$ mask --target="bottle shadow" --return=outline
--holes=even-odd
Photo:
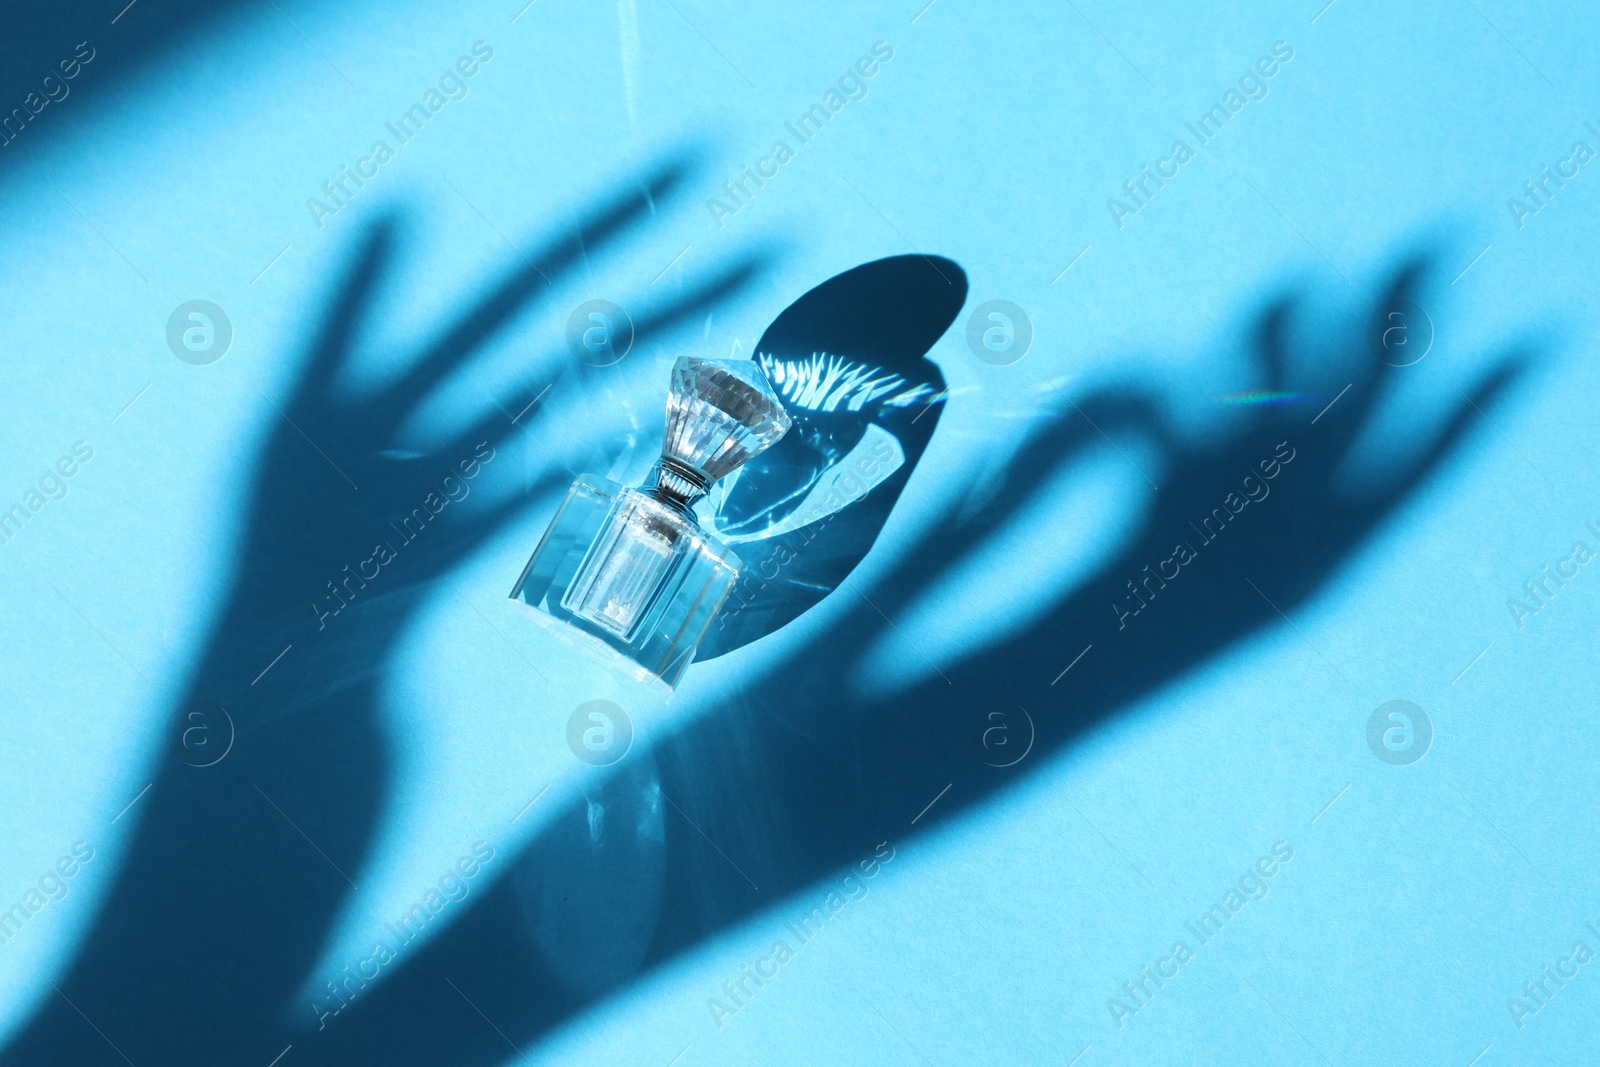
[[[640,232],[683,185],[691,161],[673,158],[586,208],[575,228],[549,236],[417,348],[392,379],[366,389],[352,387],[350,370],[385,279],[397,264],[398,223],[375,225],[315,332],[300,374],[283,396],[264,397],[265,433],[240,521],[241,540],[216,619],[163,735],[170,741],[131,820],[138,820],[106,900],[65,973],[0,1056],[6,1063],[211,1063],[277,1055],[311,1012],[299,996],[363,870],[388,801],[392,756],[381,713],[381,675],[424,600],[460,561],[525,513],[529,501],[566,478],[549,470],[512,501],[470,496],[494,476],[498,445],[546,417],[532,402],[515,418],[488,404],[441,440],[421,444],[401,429],[451,375],[569,275],[580,276]],[[640,302],[633,312],[634,344],[652,344],[746,290],[770,258],[760,250],[733,253],[719,266],[691,274],[675,296]],[[631,368],[590,368],[562,351],[539,364],[563,367],[575,395]],[[329,988],[324,1006],[335,1011],[349,998]]]
[[[696,656],[702,662],[738,648],[787,624],[833,591],[870,550],[935,431],[945,399],[944,376],[926,354],[954,321],[968,293],[965,274],[957,264],[939,256],[905,255],[866,263],[828,279],[787,307],[762,334],[754,354],[794,420],[785,437],[715,487],[708,526],[738,551],[745,565],[740,581]]]
[[[1267,397],[1310,394],[1336,400],[1315,417],[1303,406],[1252,406],[1205,440],[1185,440],[1168,421],[1153,391],[1115,385],[1066,403],[1029,433],[983,508],[930,523],[867,590],[842,589],[834,623],[790,657],[646,751],[636,751],[558,814],[457,924],[417,949],[345,1022],[295,1039],[319,1062],[500,1062],[636,979],[760,913],[783,906],[808,886],[875,854],[881,844],[916,837],[968,813],[1028,777],[1108,718],[1283,620],[1317,594],[1425,480],[1459,452],[1470,427],[1526,371],[1532,355],[1510,351],[1459,393],[1462,398],[1408,454],[1383,453],[1352,473],[1380,405],[1393,398],[1401,372],[1382,363],[1391,309],[1414,305],[1429,269],[1419,257],[1402,264],[1371,299],[1370,312],[1350,336],[1334,339],[1307,370],[1290,333],[1296,299],[1274,301],[1252,324],[1259,387]],[[1077,455],[1126,433],[1140,434],[1162,454],[1160,477],[1139,527],[1084,581],[1056,591],[1036,622],[1020,633],[970,649],[926,678],[887,695],[863,698],[853,681],[917,595],[992,539]],[[1000,767],[983,745],[995,709],[1032,709],[1029,757]]]

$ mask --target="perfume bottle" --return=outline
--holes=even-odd
[[[740,572],[739,556],[700,526],[693,509],[717,481],[779,440],[792,423],[759,365],[747,360],[716,361],[682,356],[672,368],[663,451],[645,484],[635,489],[588,473],[575,481],[510,596],[563,638],[641,680],[674,686],[720,610]]]

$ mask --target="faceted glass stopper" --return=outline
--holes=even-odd
[[[749,360],[708,360],[685,355],[674,364],[668,401],[663,459],[703,475],[708,486],[778,441],[788,430],[792,421],[759,365]]]

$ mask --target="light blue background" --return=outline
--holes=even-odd
[[[970,816],[926,834],[909,821],[931,797],[909,796],[893,864],[743,1010],[717,1028],[704,1003],[838,882],[831,877],[655,972],[525,1052],[536,1063],[928,1062],[1461,1064],[1579,1061],[1595,1039],[1596,980],[1587,969],[1518,1029],[1506,1002],[1600,921],[1592,717],[1600,579],[1587,569],[1520,630],[1505,604],[1599,520],[1593,299],[1600,163],[1593,163],[1520,229],[1505,202],[1600,123],[1600,27],[1584,7],[1466,0],[1412,4],[1049,4],[715,5],[696,0],[511,3],[249,6],[149,61],[110,95],[63,100],[1,159],[0,497],[8,507],[78,439],[96,456],[0,553],[6,694],[0,804],[0,906],[9,907],[77,840],[96,857],[0,954],[0,1038],[22,1024],[72,956],[118,863],[169,709],[214,610],[246,474],[315,319],[372,223],[397,212],[401,249],[361,355],[373,377],[603,190],[686,145],[707,159],[640,235],[525,313],[412,429],[423,438],[490,400],[514,412],[553,378],[567,313],[592,295],[648,308],[758,247],[778,255],[761,285],[637,360],[639,396],[651,395],[672,355],[745,353],[776,313],[811,286],[862,261],[913,251],[950,256],[969,272],[969,307],[932,353],[952,387],[943,421],[892,522],[852,580],[864,589],[920,527],[971,492],[1055,397],[1110,381],[1141,381],[1197,437],[1230,415],[1223,396],[1251,390],[1244,325],[1285,287],[1308,301],[1299,327],[1312,339],[1350,330],[1372,288],[1420,243],[1440,257],[1426,304],[1438,334],[1368,451],[1420,452],[1432,423],[1492,354],[1524,343],[1543,360],[1454,456],[1291,620],[1156,694]],[[408,638],[404,664],[387,679],[398,775],[385,830],[321,970],[333,974],[480,836],[510,854],[597,773],[572,758],[563,734],[568,709],[602,695],[630,708],[642,743],[706,712],[736,679],[784,658],[829,622],[828,602],[786,630],[690,673],[671,701],[635,689],[519,628],[503,599],[555,504],[553,497],[459,569]],[[929,589],[901,627],[863,691],[900,686],[1026,623],[1028,606],[1083,576],[1138,516],[1145,484],[1109,447],[1064,474],[1028,524]],[[1105,1004],[1277,840],[1296,850],[1269,888],[1120,1030]],[[304,205],[478,39],[495,58],[345,209],[319,229]],[[1295,50],[1269,87],[1120,230],[1105,205],[1278,40]],[[745,208],[717,225],[704,204],[880,40],[895,57]],[[557,388],[545,398],[551,424],[490,467],[485,492],[511,496],[551,464],[581,467],[598,437],[631,432],[616,408]],[[1024,306],[1037,332],[1029,355],[1009,368],[980,363],[964,344],[966,311],[1000,297]],[[236,335],[222,362],[199,369],[173,359],[163,335],[172,308],[199,296],[225,307]],[[1409,768],[1381,764],[1364,743],[1370,711],[1395,697],[1423,705],[1437,732],[1429,755]]]

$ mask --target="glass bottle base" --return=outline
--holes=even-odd
[[[510,596],[562,639],[637,680],[672,687],[677,683],[735,583],[741,566],[736,554],[701,529],[691,515],[644,492],[586,473],[573,484]]]

